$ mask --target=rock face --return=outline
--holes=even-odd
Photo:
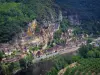
[[[75,15],[68,15],[68,19],[71,25],[80,25],[81,24],[77,14]]]
[[[59,19],[58,17],[59,21],[61,21],[63,20],[63,15],[61,9],[59,12]]]
[[[35,32],[36,28],[38,25],[36,19],[34,20],[30,23],[29,23],[27,28],[26,31],[22,31],[18,37],[14,39],[16,40],[13,42],[13,44],[8,43],[6,48],[5,45],[5,44],[0,45],[2,46],[2,51],[4,47],[4,49],[7,53],[8,51],[8,50],[13,49],[17,49],[15,50],[19,49],[17,50],[22,49],[22,51],[25,47],[29,47],[30,45],[35,46],[43,45],[43,49],[45,49],[47,46],[48,42],[53,40],[53,33],[58,30],[59,30],[60,24],[59,20],[58,22],[54,21],[55,22],[51,21],[45,21],[43,22],[44,26],[48,26],[46,27],[42,27],[40,28],[40,32],[38,36]],[[60,20],[61,21],[62,20],[62,16],[59,17],[61,17]],[[7,51],[6,49],[7,48]]]
[[[95,0],[97,1],[93,0],[55,0],[56,2],[62,9],[64,16],[65,17],[69,18],[69,22],[70,20],[72,25],[73,23],[77,25],[80,23],[80,19],[81,21],[81,23],[84,24],[86,22],[93,21],[91,22],[96,21],[94,22],[99,21],[100,17],[100,13],[99,15],[100,11],[100,7],[99,9],[100,5],[100,0]]]
[[[71,25],[81,25],[81,21],[78,14],[77,13],[73,13],[66,10],[62,10],[63,14],[63,18],[68,19],[68,21],[69,21]]]

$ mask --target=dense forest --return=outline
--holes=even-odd
[[[89,45],[84,45],[80,47],[78,53],[77,51],[77,55],[71,55],[73,56],[69,55],[66,55],[62,57],[61,56],[54,58],[54,60],[52,61],[56,62],[54,66],[55,67],[52,67],[50,71],[48,71],[46,75],[58,75],[59,71],[65,67],[66,69],[65,73],[63,74],[62,72],[62,75],[90,75],[94,74],[95,75],[99,75],[100,73],[100,47],[92,47],[94,46],[87,44]],[[73,67],[69,67],[67,66],[71,66],[69,65],[73,63],[75,63],[77,64]]]
[[[63,8],[61,9],[67,10],[70,14],[73,13],[78,13],[80,17],[80,19],[88,21],[89,20],[99,20],[100,18],[100,13],[99,15],[100,11],[100,0],[56,0],[56,2]],[[73,12],[72,13],[72,11],[73,11]]]
[[[6,57],[14,58],[14,56],[20,55],[21,56],[15,59],[19,59],[17,62],[5,63],[0,62],[0,74],[5,75],[13,75],[13,72],[21,70],[22,72],[23,70],[26,74],[24,75],[32,75],[29,70],[31,69],[33,70],[32,66],[36,66],[40,67],[41,66],[37,64],[33,64],[33,60],[36,58],[41,58],[42,55],[46,55],[45,58],[49,55],[54,53],[58,53],[57,56],[55,55],[52,57],[45,59],[41,59],[39,63],[43,65],[43,61],[44,62],[48,60],[52,63],[49,69],[47,70],[41,70],[45,72],[45,75],[58,75],[59,71],[65,68],[67,68],[66,69],[63,75],[100,75],[100,42],[98,47],[95,46],[100,40],[95,41],[94,43],[94,39],[100,36],[100,0],[0,0],[0,47],[2,47],[1,43],[2,44],[4,43],[8,43],[12,40],[17,38],[14,37],[19,36],[20,33],[24,31],[25,33],[28,26],[28,24],[32,22],[32,20],[36,20],[38,25],[36,29],[38,30],[34,33],[38,33],[39,29],[41,28],[41,34],[42,35],[38,34],[43,37],[43,45],[45,42],[45,38],[46,36],[46,41],[47,47],[43,50],[41,49],[45,48],[40,44],[38,46],[36,42],[36,46],[31,43],[21,47],[19,43],[18,42],[19,48],[13,46],[17,49],[14,49],[13,54],[12,52],[10,56],[10,48],[4,48],[5,52],[8,49],[8,55],[6,56],[4,51],[0,51],[0,61],[9,59]],[[55,27],[57,26],[59,22],[59,26],[58,30],[54,32],[52,36],[49,34],[51,34],[52,33],[47,34],[45,30],[51,28],[48,26],[44,26],[43,23],[47,21],[49,23],[53,22],[53,24]],[[71,25],[71,24],[68,18],[69,15],[74,16],[72,15],[77,15],[79,19],[80,23],[80,25]],[[64,52],[64,48],[67,50],[65,51],[70,50],[70,49],[73,45],[74,46],[80,48],[76,51],[68,54],[60,54],[60,50],[57,48],[62,48],[63,53]],[[58,15],[61,10],[61,18],[63,14],[63,21],[55,20],[59,18],[59,16]],[[49,40],[47,39],[50,38],[45,35],[45,34],[49,35],[53,38]],[[74,67],[69,67],[72,63],[76,63]],[[52,27],[51,30],[55,30],[56,28]],[[42,32],[43,27],[44,28],[44,35]],[[32,41],[34,36],[33,36],[31,41],[33,42],[35,41]],[[29,71],[30,72],[26,73],[25,71]],[[39,36],[37,36],[36,39],[37,40]],[[78,43],[82,45],[78,46]],[[68,34],[70,34],[71,32],[72,36]],[[68,49],[67,49],[64,47],[68,47]],[[31,39],[29,36],[28,39]],[[49,54],[49,50],[51,51]],[[48,67],[44,64],[44,66]],[[50,24],[45,23],[48,25]],[[89,43],[93,42],[92,43],[92,44]],[[54,50],[57,49],[59,50]]]
[[[51,12],[55,17],[55,12],[54,7],[56,7],[56,6],[53,2],[52,0],[45,0],[47,1],[43,0],[0,0],[0,43],[5,42],[7,42],[12,39],[12,37],[19,33],[22,30],[26,27],[28,26],[26,25],[34,19],[36,19],[40,21],[45,19],[45,20],[50,19],[51,15]]]
[[[89,34],[93,34],[97,35],[100,34],[100,27],[99,29],[100,23],[100,13],[99,15],[100,11],[100,0],[56,0],[56,3],[58,3],[58,6],[59,4],[62,9],[64,15],[65,15],[67,11],[67,17],[69,15],[73,15],[78,14],[79,17],[77,18],[79,18],[81,22],[81,26],[84,31],[85,29],[84,33],[85,32]]]
[[[67,11],[68,13],[67,15],[71,14],[75,15],[73,14],[78,14],[79,18],[80,19],[82,23],[81,27],[86,31],[83,31],[89,34],[98,34],[96,35],[100,34],[100,30],[99,28],[100,22],[99,18],[100,20],[100,16],[99,12],[100,14],[99,8],[100,10],[100,1],[98,0],[73,0],[75,1],[71,0],[45,0],[47,1],[43,0],[0,0],[0,43],[9,42],[7,41],[12,40],[12,38],[22,30],[24,30],[22,29],[28,26],[26,25],[34,19],[36,19],[40,21],[47,20],[52,20],[51,15],[54,15],[52,16],[57,17],[58,9],[61,8],[62,8],[62,11]]]

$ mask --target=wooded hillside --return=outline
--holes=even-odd
[[[39,21],[45,19],[50,19],[51,16],[50,12],[53,13],[52,15],[55,16],[55,12],[54,8],[55,6],[52,0],[0,0],[0,43],[2,42],[6,42],[12,39],[12,37],[16,35],[18,33],[24,28],[27,27],[27,24],[34,19],[38,19]]]

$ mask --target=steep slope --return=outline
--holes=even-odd
[[[99,15],[100,11],[100,0],[56,0],[56,2],[63,8],[61,9],[68,10],[66,11],[70,14],[78,13],[80,15],[80,19],[87,21],[88,20],[96,20],[100,19],[100,13]],[[73,11],[73,12],[72,13],[72,11]]]
[[[42,21],[45,20],[43,21],[48,20],[52,21],[56,19],[54,18],[57,18],[57,11],[58,7],[54,4],[53,0],[45,0],[47,1],[43,0],[0,0],[0,43],[8,42],[8,41],[12,40],[13,37],[20,32],[26,27],[27,27],[28,23],[34,19],[37,19],[41,26],[42,24],[43,26]]]
[[[83,32],[90,34],[99,35],[100,33],[100,27],[99,29],[100,23],[100,13],[99,15],[100,11],[100,0],[56,0],[56,3],[62,8],[63,14],[65,17],[65,18],[69,18],[67,19],[71,20],[72,24],[79,24],[79,22],[81,22],[80,25],[81,23],[81,27],[84,31]]]
[[[98,58],[94,58],[96,59],[81,59],[78,63],[80,64],[72,68],[68,68],[65,73],[65,74],[62,75],[99,75],[100,73],[100,60],[99,62],[100,59]]]

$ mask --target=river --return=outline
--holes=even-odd
[[[41,62],[35,63],[27,69],[26,70],[22,70],[15,74],[16,75],[46,75],[46,74],[54,65],[53,59],[48,59],[50,60],[39,61]],[[59,55],[65,57],[66,55],[66,59],[68,57],[69,59],[69,56],[73,56],[71,55],[76,54],[76,52],[71,52],[73,53],[66,53],[68,54]]]

